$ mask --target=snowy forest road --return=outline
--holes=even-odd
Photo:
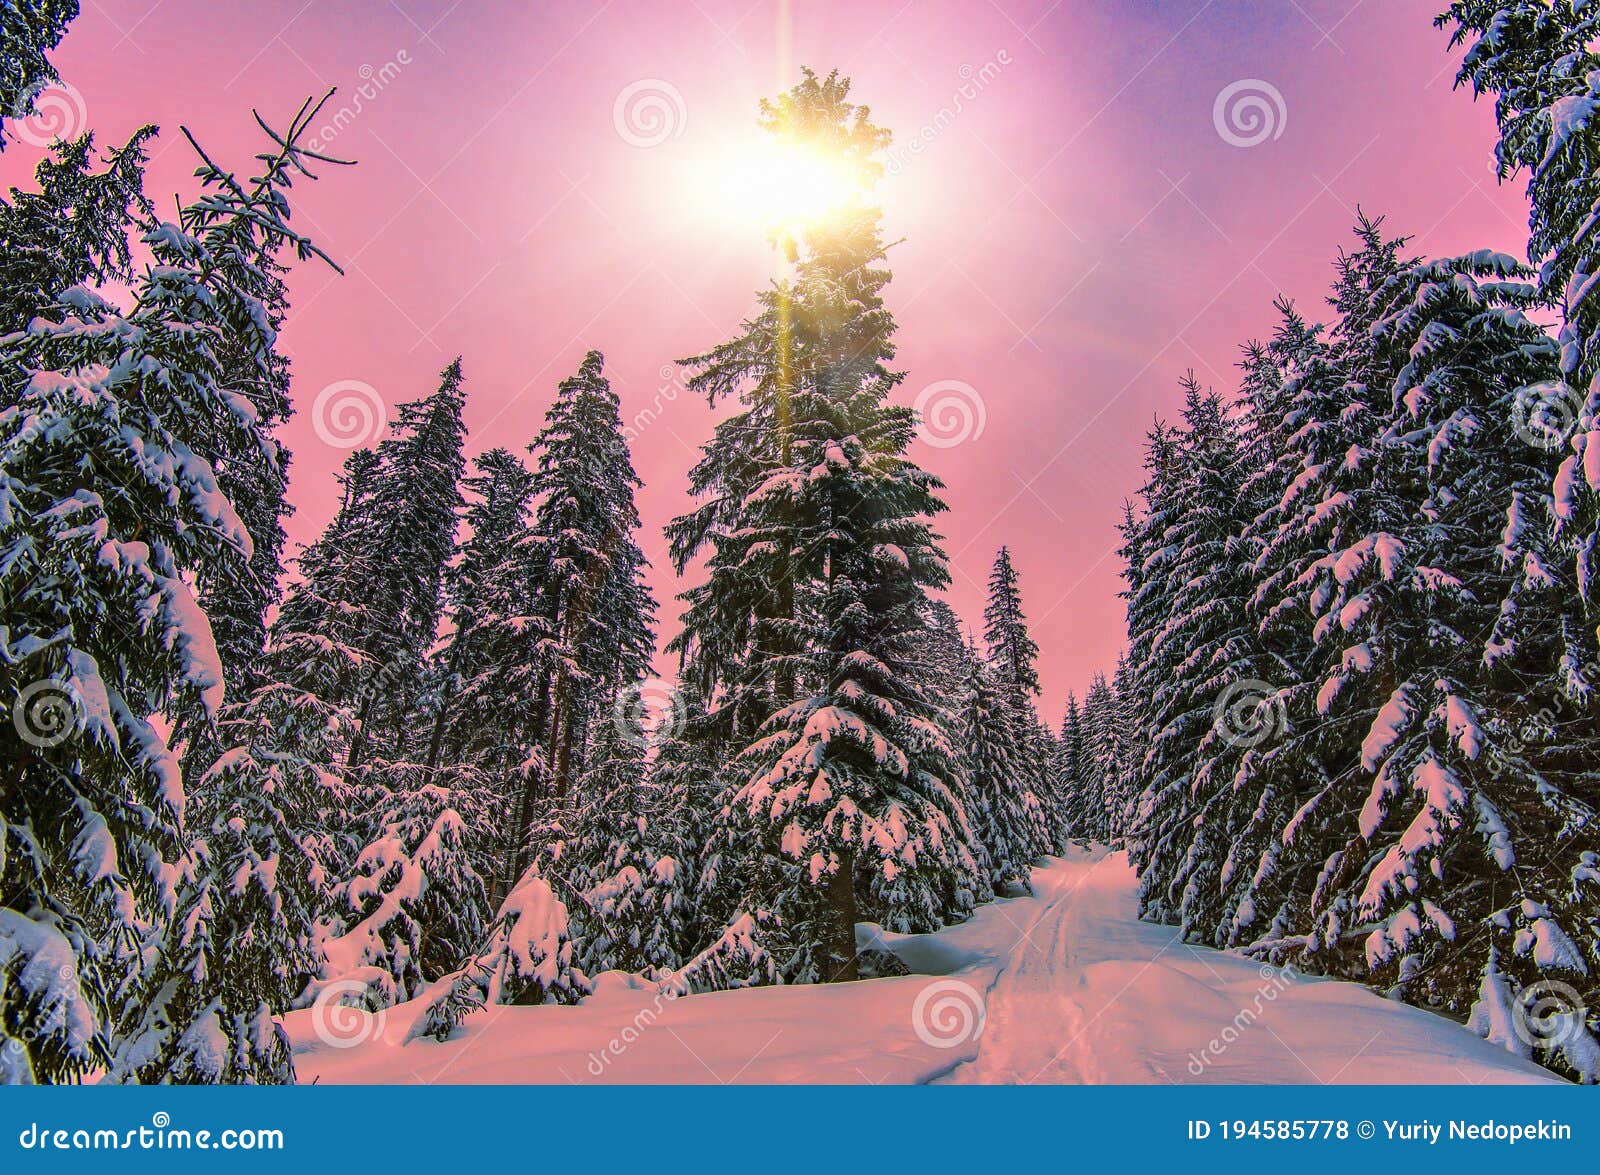
[[[964,924],[929,935],[901,936],[862,925],[860,941],[894,951],[915,974],[836,985],[764,987],[667,999],[640,978],[612,972],[600,977],[595,994],[576,1006],[493,1007],[469,1018],[446,1043],[409,1038],[419,1004],[401,1005],[375,1017],[349,1009],[345,1039],[329,1040],[310,1009],[288,1017],[301,1081],[393,1083],[1103,1083],[1476,1084],[1553,1081],[1550,1074],[1442,1017],[1384,999],[1357,984],[1299,976],[1231,954],[1185,944],[1174,928],[1138,921],[1136,878],[1125,854],[1097,847],[1047,861],[1033,873],[1034,894],[989,903]]]
[[[1051,863],[1033,876],[1040,910],[1014,944],[987,995],[987,1019],[977,1056],[942,1078],[952,1083],[1254,1083],[1321,1084],[1407,1081],[1440,1083],[1536,1080],[1549,1076],[1530,1064],[1489,1047],[1457,1025],[1425,1012],[1389,1002],[1354,984],[1310,979],[1234,955],[1186,944],[1174,928],[1139,921],[1137,880],[1125,855],[1101,849]]]

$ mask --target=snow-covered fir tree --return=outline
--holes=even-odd
[[[1139,832],[1145,884],[1144,901],[1151,910],[1176,912],[1187,923],[1189,905],[1212,889],[1227,843],[1213,840],[1224,827],[1207,808],[1225,801],[1228,779],[1205,769],[1204,747],[1243,735],[1217,716],[1235,706],[1270,708],[1269,689],[1240,671],[1248,664],[1238,625],[1250,588],[1236,538],[1244,473],[1237,430],[1220,397],[1202,389],[1191,373],[1184,382],[1183,426],[1175,436],[1155,438],[1150,463],[1154,483],[1144,491],[1153,525],[1137,542],[1153,555],[1130,583],[1140,594],[1160,591],[1164,608],[1148,638],[1133,644],[1145,661],[1119,667],[1116,693],[1122,705],[1133,690],[1141,693],[1140,718],[1146,725],[1147,745],[1122,749],[1124,765],[1136,753],[1142,757],[1139,767],[1111,783],[1107,799],[1114,827],[1126,828],[1135,790],[1148,820]],[[1250,730],[1266,731],[1267,717],[1252,710],[1245,715]]]
[[[961,728],[969,813],[987,877],[980,899],[1013,887],[1031,892],[1030,873],[1036,852],[1037,828],[1044,818],[1038,799],[1026,785],[1026,751],[1020,744],[1020,733],[1007,688],[998,682],[999,666],[974,655],[969,658],[969,676],[963,687],[965,702]]]
[[[677,821],[658,780],[648,775],[644,742],[621,722],[601,722],[578,790],[582,798],[576,815],[577,833],[565,859],[567,877],[584,902],[576,911],[583,930],[579,936],[579,965],[591,976],[607,969],[663,974],[680,966],[689,878],[685,874]]]
[[[1593,115],[1600,104],[1600,15],[1586,0],[1455,0],[1435,22],[1451,30],[1451,47],[1467,46],[1456,84],[1470,86],[1476,94],[1493,94],[1500,135],[1497,153],[1501,180],[1525,173],[1530,209],[1528,253],[1539,267],[1539,287],[1561,314],[1559,373],[1527,394],[1519,408],[1564,456],[1553,485],[1558,531],[1570,540],[1581,592],[1592,602],[1600,566],[1595,560],[1600,523],[1600,470],[1588,452],[1600,439],[1600,298],[1595,292],[1600,276],[1600,247],[1592,230],[1600,199],[1600,124]]]
[[[499,671],[527,681],[526,708],[503,718],[509,736],[507,766],[516,758],[501,882],[509,891],[531,862],[531,832],[546,809],[571,807],[574,780],[583,771],[587,737],[642,680],[654,649],[654,600],[644,580],[648,565],[636,538],[639,519],[634,494],[639,485],[621,423],[619,401],[604,373],[603,355],[591,350],[575,375],[562,382],[532,449],[536,459],[531,488],[536,500],[529,522],[513,540],[502,573],[509,580],[499,614],[487,613],[484,624],[498,627],[505,651],[498,659]],[[492,675],[483,677],[482,689],[489,693],[502,688]]]
[[[49,311],[64,292],[78,285],[133,281],[131,237],[136,223],[142,223],[152,211],[143,193],[143,171],[154,128],[146,127],[135,132],[123,146],[105,152],[97,171],[93,135],[89,132],[72,141],[58,141],[34,169],[38,191],[11,190],[0,202],[0,334],[23,330],[34,317]]]
[[[984,637],[996,680],[1007,692],[1012,703],[1019,711],[1028,706],[1040,690],[1036,664],[1039,650],[1028,629],[1022,606],[1018,578],[1007,547],[1002,546],[996,557],[988,583],[988,593],[984,616]]]
[[[47,56],[60,42],[68,24],[79,15],[79,0],[12,0],[0,8],[0,151],[4,150],[8,136],[6,121],[27,118],[33,110],[39,91],[59,76]]]
[[[901,376],[890,370],[894,322],[881,297],[887,280],[878,211],[867,197],[883,168],[875,158],[889,138],[849,96],[848,80],[807,72],[799,86],[762,107],[763,126],[775,139],[827,150],[850,178],[855,195],[823,222],[778,228],[774,239],[793,263],[790,275],[761,294],[759,311],[739,336],[696,360],[690,386],[713,401],[737,396],[743,410],[721,424],[692,475],[692,489],[708,501],[668,529],[680,570],[704,551],[709,579],[688,593],[684,632],[675,644],[701,691],[720,700],[725,734],[737,743],[734,805],[752,816],[764,854],[781,862],[778,903],[791,926],[809,926],[791,970],[794,977],[853,979],[859,891],[917,923],[938,919],[948,886],[939,878],[968,870],[967,823],[952,784],[958,765],[915,673],[915,646],[928,588],[943,586],[947,572],[927,519],[941,508],[937,481],[904,458],[916,423],[911,413],[886,402]]]
[[[638,483],[621,425],[619,401],[604,374],[603,355],[590,350],[575,375],[562,382],[535,445],[534,491],[537,497],[532,528],[551,639],[546,787],[554,798],[561,801],[581,768],[584,736],[591,715],[643,675],[654,648],[654,602],[643,580],[648,565],[635,537],[640,522],[634,498]]]
[[[345,558],[354,561],[362,614],[358,643],[369,675],[357,704],[361,725],[349,764],[357,768],[366,754],[406,756],[408,716],[419,695],[423,660],[434,641],[441,610],[444,569],[455,552],[455,537],[463,505],[460,486],[464,471],[462,411],[465,403],[461,360],[457,358],[443,370],[437,390],[423,399],[399,405],[390,435],[378,446],[369,484],[351,509],[342,540],[350,549]]]
[[[545,625],[538,613],[537,587],[522,540],[527,530],[533,487],[532,475],[512,452],[497,447],[475,458],[476,474],[463,482],[472,499],[465,516],[470,533],[458,562],[446,570],[445,591],[452,627],[431,662],[433,687],[425,692],[422,713],[429,734],[418,754],[430,778],[464,767],[463,784],[480,792],[474,807],[483,821],[469,830],[468,845],[476,871],[504,897],[503,863],[510,848],[510,816],[531,760],[538,760],[532,700],[543,679]]]
[[[301,258],[318,253],[288,222],[288,180],[311,159],[295,144],[317,109],[308,101],[248,188],[202,157],[205,214],[190,209],[144,234],[152,262],[135,281],[130,312],[79,286],[61,293],[55,307],[0,343],[6,407],[0,414],[0,543],[6,615],[3,823],[6,843],[3,1025],[24,1048],[7,1048],[8,1077],[66,1081],[109,1059],[113,984],[126,1000],[148,977],[149,952],[178,907],[188,789],[164,719],[180,713],[215,714],[224,681],[212,633],[191,586],[210,566],[249,555],[251,538],[219,486],[213,460],[267,441],[255,417],[231,394],[217,344],[249,321],[268,330],[257,292],[213,246],[217,238],[189,227],[238,219],[233,239],[281,239]],[[261,1032],[257,1056],[273,1068],[271,1034]],[[271,350],[265,333],[244,355],[262,357]]]
[[[1028,859],[1060,849],[1059,804],[1053,770],[1054,749],[1049,733],[1038,719],[1034,701],[1041,690],[1036,667],[1038,648],[1030,633],[1023,610],[1019,582],[1008,548],[1001,546],[990,574],[984,617],[984,634],[988,662],[1015,730],[1017,766],[1014,782],[1031,814],[1021,826],[1028,838]]]
[[[1079,774],[1074,787],[1066,798],[1064,821],[1067,835],[1073,839],[1108,842],[1119,833],[1112,820],[1112,806],[1108,799],[1114,792],[1118,766],[1115,753],[1118,717],[1116,699],[1104,674],[1095,674],[1085,697],[1082,721],[1083,735]]]
[[[311,1001],[332,985],[363,985],[362,1001],[375,1009],[410,999],[472,954],[484,937],[486,893],[466,847],[476,812],[461,813],[463,796],[422,765],[385,765],[386,783],[370,813],[359,814],[360,825],[378,830],[356,856],[348,875],[333,886],[331,920],[320,936],[321,976],[301,997]]]

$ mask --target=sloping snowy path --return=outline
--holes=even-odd
[[[1354,984],[1298,978],[1240,957],[1184,944],[1174,929],[1138,921],[1137,883],[1124,854],[1087,853],[1036,872],[1038,914],[1024,929],[987,995],[987,1022],[976,1058],[951,1072],[948,1081],[983,1083],[1439,1083],[1541,1080],[1549,1075],[1482,1042],[1463,1028],[1425,1012],[1391,1003]]]
[[[470,1019],[449,1042],[404,1041],[416,1009],[401,1005],[379,1019],[344,1009],[318,1026],[310,1010],[289,1017],[301,1081],[392,1083],[548,1082],[861,1083],[944,1081],[955,1083],[1071,1082],[1467,1083],[1545,1081],[1549,1075],[1439,1017],[1384,1000],[1357,985],[1297,978],[1239,957],[1182,944],[1173,930],[1137,921],[1137,883],[1124,854],[1081,851],[1035,871],[1035,895],[993,903],[964,925],[929,936],[894,936],[863,926],[861,941],[893,948],[919,975],[822,987],[764,988],[666,1000],[619,973],[602,976],[598,992],[578,1007],[491,1008]]]

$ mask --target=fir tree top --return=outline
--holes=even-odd
[[[1040,684],[1035,667],[1039,649],[1029,633],[1022,609],[1018,579],[1007,547],[1001,546],[989,579],[984,632],[990,659],[1001,686],[1019,709],[1025,708],[1028,699],[1040,692]]]

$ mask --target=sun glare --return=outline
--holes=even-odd
[[[714,178],[705,197],[722,218],[756,222],[765,230],[782,229],[796,231],[823,225],[864,195],[862,188],[843,161],[824,151],[767,142],[731,151],[706,175]]]

